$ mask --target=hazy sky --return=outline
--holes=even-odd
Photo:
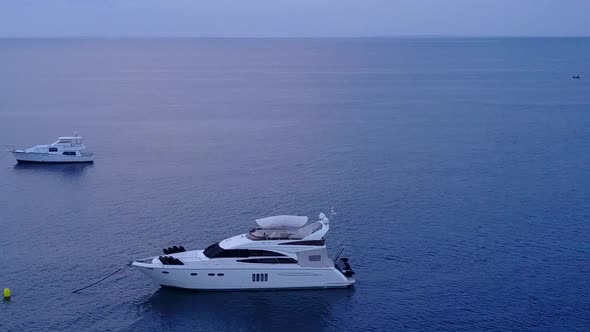
[[[480,36],[521,36],[525,35],[548,36],[590,36],[590,0],[338,0],[99,0],[0,0],[0,37],[47,36],[103,36],[108,37],[131,36],[195,36],[218,37],[276,37],[375,36],[439,35]]]

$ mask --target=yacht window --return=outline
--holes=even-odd
[[[49,150],[49,152],[57,152],[58,150],[58,149],[54,147],[50,147]]]
[[[215,243],[206,248],[203,253],[205,253],[203,254],[209,258],[212,258],[217,256],[222,253],[223,249],[219,246],[219,243]]]
[[[321,255],[311,255],[309,256],[308,257],[309,261],[321,261]]]
[[[285,256],[285,255],[278,253],[270,251],[264,250],[247,250],[248,252],[248,256],[245,257],[260,256]]]
[[[209,258],[213,258],[222,253],[223,249],[219,246],[219,243],[214,243],[216,244],[211,245],[204,250],[203,254]]]
[[[76,154],[76,152],[72,151],[65,151],[67,152],[63,152],[63,155],[75,156]]]
[[[264,282],[268,281],[268,274],[266,273],[255,273],[257,274],[252,274],[252,282]]]
[[[219,243],[215,243],[204,250],[204,255],[209,258],[243,258],[259,256],[285,256],[285,255],[275,252],[264,250],[235,249],[224,249],[219,246]]]
[[[249,263],[253,263],[272,264],[295,264],[298,262],[294,259],[290,258],[284,258],[280,257],[282,258],[260,258],[246,259],[238,260],[238,262]]]
[[[296,264],[297,262],[297,260],[292,258],[278,258],[275,260],[278,260],[279,264]]]

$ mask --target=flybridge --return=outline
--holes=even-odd
[[[59,140],[54,143],[51,145],[63,144],[82,145],[82,137],[78,136],[77,130],[74,136],[59,137],[58,139]]]
[[[274,240],[322,240],[324,236],[329,230],[329,220],[322,212],[319,217],[319,221],[304,226],[308,219],[308,217],[282,215],[269,217],[256,220],[257,224],[262,227],[253,229],[245,236],[251,241]]]
[[[81,143],[82,141],[82,137],[59,137],[57,142],[55,143],[67,143],[76,142]]]
[[[301,227],[309,221],[307,216],[280,215],[279,215],[277,216],[272,216],[260,219],[256,219],[256,223],[261,227],[266,229],[287,228],[297,228]]]

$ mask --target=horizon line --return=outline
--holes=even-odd
[[[385,35],[363,36],[178,36],[156,35],[152,36],[132,35],[113,36],[103,35],[83,35],[77,36],[73,35],[55,36],[0,36],[0,39],[432,39],[436,38],[445,39],[466,39],[470,38],[481,39],[508,39],[512,38],[516,39],[521,38],[590,38],[590,35],[448,35],[426,34],[417,34],[415,35]]]

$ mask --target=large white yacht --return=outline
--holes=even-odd
[[[82,141],[82,137],[78,137],[77,133],[72,137],[59,137],[57,141],[49,145],[38,145],[28,149],[24,149],[9,148],[8,151],[10,151],[19,163],[25,162],[36,163],[89,163],[94,162],[93,153],[87,152],[85,146]]]
[[[329,220],[322,212],[318,221],[305,225],[309,219],[304,216],[274,216],[256,220],[258,226],[247,233],[228,238],[220,242],[213,244],[204,250],[187,250],[181,246],[176,246],[162,250],[165,255],[134,261],[132,265],[162,286],[202,290],[248,290],[326,288],[344,288],[352,285],[355,281],[353,272],[346,258],[342,258],[335,263],[329,256],[325,244],[325,236],[329,228]]]

